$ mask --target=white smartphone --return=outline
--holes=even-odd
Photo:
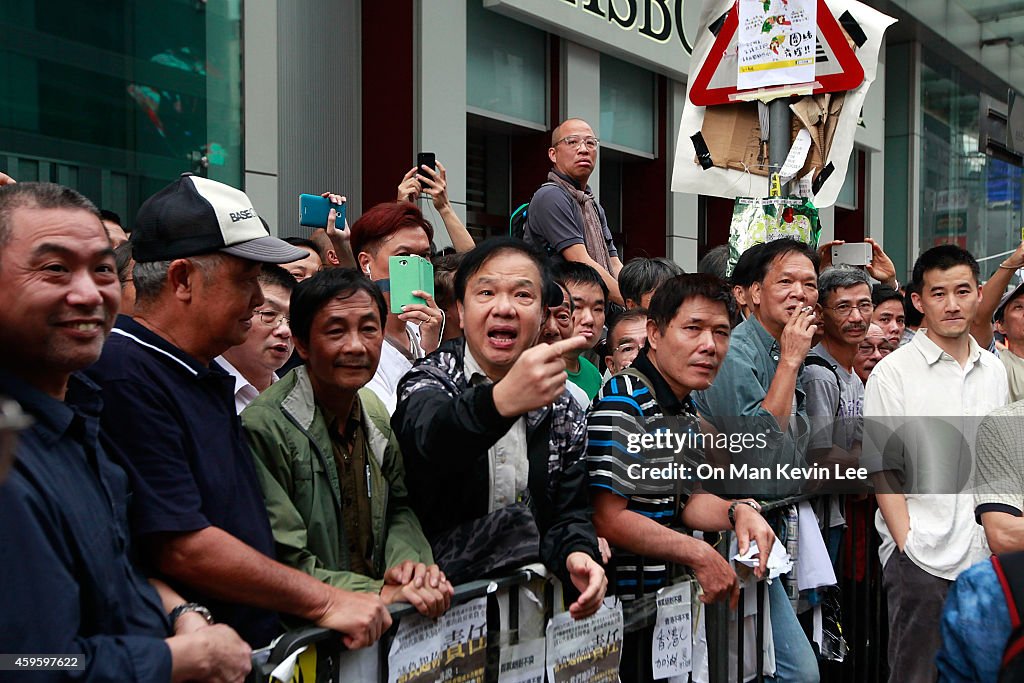
[[[862,242],[848,243],[832,246],[832,263],[835,265],[843,264],[857,266],[865,266],[872,263],[872,247],[870,243]]]

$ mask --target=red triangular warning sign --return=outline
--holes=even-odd
[[[859,86],[864,81],[864,70],[836,19],[823,0],[817,0],[816,18],[818,43],[815,61],[815,86],[812,94],[850,90]],[[689,93],[689,98],[694,105],[703,106],[732,103],[736,99],[731,97],[741,92],[737,87],[737,66],[736,37],[738,26],[739,5],[738,0],[727,14],[708,55],[695,77]]]

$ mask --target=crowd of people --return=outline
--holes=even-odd
[[[995,680],[1011,622],[1007,608],[972,614],[977,596],[999,597],[1000,582],[986,556],[1024,550],[1021,448],[1024,383],[1024,284],[1003,295],[1024,260],[1024,242],[981,287],[979,263],[963,248],[944,244],[921,253],[906,288],[879,243],[867,268],[830,264],[830,252],[786,237],[748,249],[727,274],[728,252],[719,246],[690,275],[662,257],[620,261],[604,213],[588,186],[600,144],[587,122],[571,118],[552,132],[549,177],[530,202],[524,240],[508,237],[475,243],[447,200],[444,166],[412,168],[402,177],[394,201],[371,207],[349,227],[329,223],[310,238],[275,239],[243,191],[187,173],[144,202],[130,227],[68,187],[0,178],[0,287],[7,297],[0,315],[0,391],[35,421],[22,433],[11,474],[1,486],[0,653],[82,653],[85,670],[52,675],[94,681],[240,681],[249,670],[251,649],[264,647],[287,628],[313,623],[339,632],[349,649],[372,645],[392,625],[387,605],[403,601],[430,618],[449,610],[457,584],[539,561],[564,585],[565,609],[576,619],[588,618],[613,594],[628,606],[669,584],[673,564],[690,571],[705,601],[737,605],[740,582],[735,569],[709,541],[715,532],[734,532],[740,555],[757,547],[756,577],[767,576],[769,550],[792,534],[784,517],[762,512],[761,503],[801,491],[780,480],[753,490],[705,485],[692,476],[670,487],[637,485],[633,469],[729,462],[738,465],[864,467],[873,486],[888,608],[890,681]],[[776,681],[819,681],[817,657],[783,581],[767,588]],[[688,434],[757,433],[758,443],[740,448],[627,451],[654,423]],[[435,292],[412,291],[422,301],[393,310],[389,265],[394,256],[430,258],[435,264]],[[417,206],[421,193],[428,194],[454,246],[450,253],[434,253],[434,227]],[[985,485],[974,495],[933,483],[965,463]],[[845,522],[838,504],[818,512],[824,542],[834,550]],[[651,662],[641,634],[626,634],[622,659]],[[959,439],[924,418],[947,418]],[[983,640],[965,623],[989,619]]]

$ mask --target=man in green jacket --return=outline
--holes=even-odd
[[[382,321],[387,318],[384,299],[375,285],[355,270],[331,269],[298,284],[291,298],[291,327],[297,351],[305,362],[254,400],[242,415],[269,513],[279,560],[337,587],[349,590],[379,593],[385,603],[409,602],[423,615],[437,617],[449,607],[453,589],[435,563],[416,515],[408,505],[402,457],[385,408],[372,391],[362,388],[375,373],[384,339]]]

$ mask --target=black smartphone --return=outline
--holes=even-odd
[[[422,172],[420,167],[426,166],[436,171],[436,157],[434,152],[421,152],[417,154],[417,159],[416,166],[417,172]],[[422,188],[422,181],[421,186]]]

